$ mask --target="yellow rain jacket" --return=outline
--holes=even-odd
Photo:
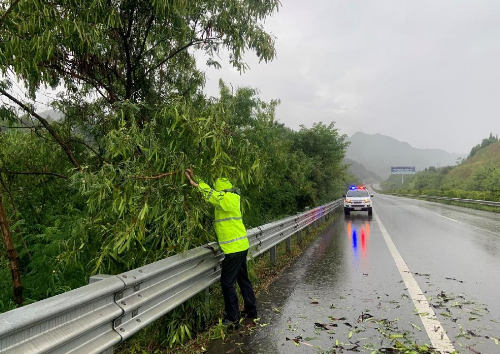
[[[199,183],[199,189],[202,193],[205,200],[215,206],[215,215],[214,226],[220,247],[225,254],[233,253],[247,250],[249,247],[249,242],[246,235],[246,230],[242,220],[242,215],[240,205],[240,196],[231,191],[233,187],[227,178],[218,178],[215,184],[215,189],[213,189],[207,184],[201,181]]]

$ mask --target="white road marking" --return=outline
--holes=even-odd
[[[436,215],[443,218],[450,220],[454,222],[460,222],[457,220],[452,218],[439,214],[434,214]]]
[[[374,217],[381,231],[385,241],[407,288],[411,298],[419,314],[433,347],[437,350],[443,353],[453,353],[455,349],[445,331],[428,302],[426,298],[412,274],[392,240],[386,229],[375,211],[374,212]]]
[[[443,215],[430,212],[427,213],[430,214],[444,218],[454,222],[460,222],[457,220]],[[420,209],[425,209],[421,207],[416,205],[409,205],[412,207]]]

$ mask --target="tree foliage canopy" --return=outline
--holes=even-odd
[[[0,116],[0,183],[15,245],[18,249],[26,303],[57,294],[85,284],[90,276],[97,273],[114,274],[158,260],[213,240],[212,211],[195,190],[187,187],[183,172],[188,166],[209,183],[221,175],[230,178],[243,192],[244,221],[249,228],[341,196],[347,178],[342,161],[347,143],[332,123],[328,125],[320,123],[294,131],[275,121],[275,111],[280,101],[262,102],[256,89],[244,87],[233,90],[221,82],[219,98],[206,97],[202,90],[204,76],[196,67],[195,53],[204,51],[210,65],[219,66],[215,59],[221,49],[229,52],[231,65],[240,70],[246,69],[242,54],[253,50],[261,61],[272,60],[275,55],[274,38],[263,29],[263,20],[278,10],[279,0],[195,0],[115,1],[93,0],[21,0],[0,3],[0,97],[2,104]],[[35,93],[47,86],[66,88],[51,105],[64,115],[60,120],[50,121],[35,112]],[[13,307],[8,264],[0,245],[0,313]],[[22,81],[27,89],[24,96],[15,95],[11,87],[15,80]],[[197,313],[188,326],[200,326],[203,313]]]

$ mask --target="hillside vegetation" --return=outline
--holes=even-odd
[[[438,168],[430,167],[412,176],[405,176],[404,184],[401,184],[401,176],[395,174],[380,185],[385,190],[413,191],[419,194],[426,194],[450,196],[464,198],[500,200],[500,143],[497,138],[491,134],[488,138],[484,139],[482,143],[474,147],[471,151],[468,158],[462,161],[458,166]]]

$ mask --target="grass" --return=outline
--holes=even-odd
[[[114,353],[125,354],[193,354],[204,353],[210,341],[226,337],[227,328],[220,323],[224,313],[224,305],[220,286],[217,282],[210,289],[210,295],[209,314],[203,326],[204,330],[197,333],[190,332],[189,339],[182,345],[174,345],[171,349],[169,343],[163,342],[158,343],[158,338],[165,337],[164,332],[169,330],[167,322],[161,319],[156,321],[125,342],[119,345]],[[277,247],[277,260],[275,264],[271,263],[268,252],[249,262],[249,272],[257,298],[262,291],[267,291],[272,283],[276,280],[285,269],[290,266],[297,257],[301,255],[310,243],[334,220],[338,217],[339,213],[333,213],[332,217],[312,231],[308,233],[303,232],[302,238],[299,244],[297,235],[292,235],[292,246],[290,252],[286,252],[286,242],[280,243]],[[193,300],[201,304],[205,302],[204,293],[201,293]],[[187,334],[185,330],[180,333]],[[180,311],[186,313],[190,311]]]

